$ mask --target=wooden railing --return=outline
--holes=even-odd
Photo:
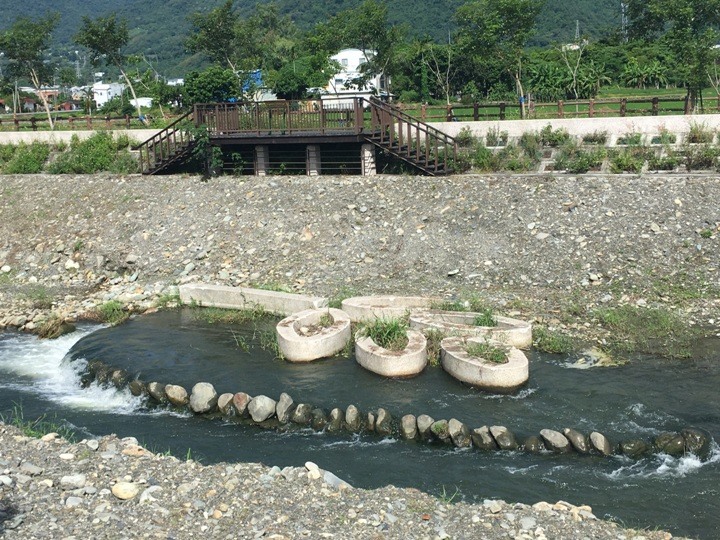
[[[64,115],[53,118],[54,130],[98,130],[121,129],[142,129],[147,127],[137,118],[129,115],[121,116],[72,116]],[[51,130],[47,116],[26,113],[21,115],[14,115],[0,116],[0,131],[44,131]]]
[[[194,108],[195,125],[205,125],[212,136],[254,135],[258,136],[287,135],[308,132],[323,134],[335,134],[341,132],[356,133],[362,124],[362,110],[352,99],[339,100],[277,101],[246,103],[225,103],[197,104]]]
[[[526,105],[526,118],[533,119],[612,117],[641,116],[655,116],[673,114],[688,114],[692,112],[685,95],[677,96],[578,100],[562,100],[555,102],[531,102]],[[501,101],[464,104],[455,103],[450,105],[396,104],[397,107],[426,122],[495,120],[518,119],[521,115],[521,107],[519,103]],[[704,113],[720,113],[720,97],[705,100]]]
[[[191,111],[182,116],[162,130],[133,148],[139,151],[139,162],[141,171],[145,173],[165,164],[175,156],[178,152],[187,148],[193,142],[193,136],[183,125],[184,122],[192,122],[193,111]]]

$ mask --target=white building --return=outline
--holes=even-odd
[[[123,83],[109,83],[97,82],[92,85],[93,94],[93,98],[98,108],[101,107],[113,98],[117,96],[121,96],[126,87]]]
[[[329,100],[340,98],[340,103],[344,105],[350,105],[355,97],[388,96],[388,80],[384,74],[366,75],[362,70],[363,65],[375,55],[374,51],[363,51],[359,49],[349,48],[340,51],[330,58],[339,64],[340,71],[331,78],[322,93],[322,99]]]

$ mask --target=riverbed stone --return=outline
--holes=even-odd
[[[423,440],[430,440],[434,438],[431,428],[435,421],[433,418],[426,414],[422,414],[417,417],[418,433],[419,437]]]
[[[394,426],[393,423],[393,419],[391,415],[387,410],[383,408],[379,408],[377,412],[377,417],[375,425],[375,431],[380,435],[385,436],[392,435]]]
[[[624,441],[620,444],[620,448],[623,454],[631,458],[637,458],[641,457],[646,454],[650,452],[650,447],[645,441],[638,439],[634,439],[632,440]]]
[[[148,395],[156,401],[160,403],[167,402],[167,398],[165,390],[166,385],[159,382],[154,381],[147,384],[147,389]]]
[[[123,388],[127,383],[129,376],[128,372],[123,369],[117,369],[112,371],[110,378],[110,382],[117,388]]]
[[[415,416],[411,414],[406,414],[401,419],[401,429],[400,427],[401,436],[405,439],[412,440],[418,437],[418,433],[417,420]]]
[[[68,491],[79,489],[84,487],[86,483],[86,474],[74,474],[72,475],[68,475],[61,477],[60,481],[60,485],[61,489]]]
[[[327,428],[327,432],[337,432],[342,430],[344,423],[345,417],[344,413],[342,409],[336,407],[331,410],[329,417]]]
[[[374,432],[375,430],[375,426],[376,418],[375,413],[371,412],[368,412],[366,416],[366,429],[369,431]]]
[[[345,416],[345,423],[348,430],[353,433],[358,432],[362,429],[362,416],[360,412],[355,405],[350,404],[346,409]]]
[[[676,457],[682,456],[685,452],[685,442],[682,436],[676,433],[662,433],[654,438],[654,446],[661,452],[663,452],[671,456]]]
[[[179,385],[169,384],[165,386],[165,391],[168,401],[173,405],[177,407],[185,407],[189,402],[189,397],[186,389]]]
[[[435,438],[442,442],[450,444],[451,440],[449,430],[449,425],[447,419],[442,419],[434,422],[431,427],[430,430]]]
[[[509,429],[504,426],[492,426],[488,429],[499,447],[502,450],[512,451],[518,449],[518,443],[515,436]]]
[[[139,494],[141,489],[140,484],[132,482],[119,482],[112,486],[111,491],[113,495],[117,498],[121,500],[129,500],[133,498]]]
[[[578,453],[585,454],[589,453],[590,448],[587,437],[583,434],[576,430],[571,428],[565,428],[563,431],[564,436],[567,438],[571,445]]]
[[[487,425],[482,427],[474,429],[471,434],[473,446],[479,450],[487,451],[492,450],[497,450],[498,446]]]
[[[572,451],[572,446],[567,437],[558,431],[549,429],[544,429],[540,431],[540,435],[548,450],[558,453],[568,453]]]
[[[533,454],[540,454],[546,449],[544,444],[540,437],[533,435],[526,438],[523,444],[522,448],[525,452]]]
[[[454,445],[459,448],[463,448],[470,447],[472,443],[470,431],[468,427],[463,423],[453,417],[448,423],[448,428],[449,434]]]
[[[709,456],[711,435],[703,430],[697,428],[689,427],[681,430],[681,434],[685,442],[685,451],[696,455],[702,459],[706,459]]]
[[[198,414],[202,414],[211,412],[216,408],[218,397],[218,395],[214,387],[211,383],[201,382],[193,386],[190,397],[189,404],[192,411]]]
[[[589,437],[591,446],[596,451],[602,455],[609,456],[613,454],[613,447],[609,439],[604,435],[598,432],[592,432]]]
[[[234,409],[232,404],[233,398],[233,393],[222,393],[218,398],[217,406],[219,411],[224,415],[228,415],[234,413]]]
[[[248,394],[244,392],[236,392],[233,397],[233,407],[235,408],[237,416],[245,418],[249,416],[248,405],[253,398]]]
[[[248,406],[248,411],[253,421],[258,423],[266,420],[275,414],[277,403],[276,401],[269,397],[264,395],[258,395],[251,400]]]
[[[314,430],[319,432],[324,430],[328,422],[327,413],[321,408],[317,407],[312,410],[311,415],[311,426]]]
[[[313,406],[305,403],[300,403],[295,409],[291,415],[291,421],[296,424],[300,425],[305,426],[309,425],[312,419]]]
[[[276,415],[280,423],[285,424],[290,421],[290,417],[295,408],[294,401],[291,396],[283,392],[280,396],[276,406]]]
[[[132,395],[137,397],[145,394],[147,390],[146,389],[146,385],[140,379],[136,379],[129,382],[128,387]]]

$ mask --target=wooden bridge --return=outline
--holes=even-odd
[[[289,163],[292,171],[314,175],[323,172],[356,171],[362,174],[376,174],[377,148],[385,156],[404,162],[426,175],[442,175],[451,173],[457,150],[456,142],[452,137],[378,99],[346,98],[335,100],[288,101],[200,104],[194,106],[193,110],[138,146],[142,174],[156,174],[166,172],[196,154],[194,150],[202,144],[221,149],[223,163],[237,166],[253,174],[264,175],[278,169],[282,171]]]

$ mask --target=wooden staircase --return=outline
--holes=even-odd
[[[364,139],[430,176],[446,175],[453,173],[453,164],[457,154],[457,145],[455,139],[427,124],[418,120],[399,109],[375,98],[371,98],[365,102],[369,104],[370,114],[369,124],[365,124],[366,134]]]
[[[148,175],[160,173],[172,165],[185,159],[191,154],[196,142],[188,129],[188,125],[194,125],[193,116],[193,111],[191,111],[176,120],[164,129],[132,149],[140,151],[139,161],[142,174]]]

